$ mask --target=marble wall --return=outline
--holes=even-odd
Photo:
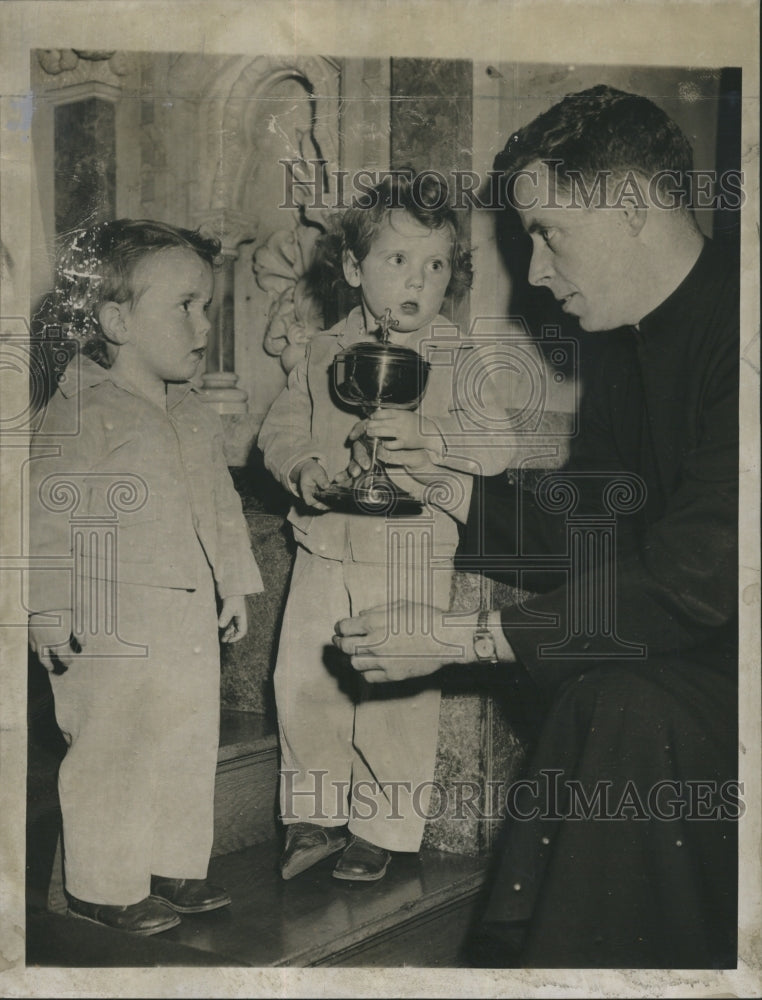
[[[95,97],[55,108],[55,229],[58,234],[64,234],[81,225],[84,218],[98,222],[114,219],[116,210],[115,196],[116,178],[115,109],[111,102]]]
[[[272,676],[282,615],[294,553],[294,544],[285,518],[289,501],[264,469],[253,462],[248,469],[232,469],[236,486],[241,495],[252,546],[264,582],[264,592],[248,597],[249,632],[244,639],[233,645],[221,647],[221,695],[223,707],[261,714],[275,727],[275,711]]]
[[[391,62],[390,89],[390,164],[393,170],[411,166],[415,172],[434,170],[444,175],[451,186],[453,171],[472,169],[473,86],[472,81],[472,62],[464,60],[393,58]],[[448,303],[444,312],[466,331],[469,324],[469,295],[457,303]],[[471,232],[468,214],[462,211],[461,225],[464,240],[470,241]]]

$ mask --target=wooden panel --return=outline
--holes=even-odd
[[[227,854],[274,838],[277,830],[276,811],[277,807],[278,757],[275,745],[256,753],[222,762],[218,767],[215,791],[215,831],[212,856]]]
[[[372,937],[351,948],[333,954],[327,960],[314,965],[337,967],[413,967],[424,968],[447,967],[467,967],[463,954],[478,891],[466,894],[451,904],[440,907],[416,920],[402,922],[383,934]]]

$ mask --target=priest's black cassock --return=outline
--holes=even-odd
[[[680,286],[637,326],[595,335],[596,364],[584,388],[579,434],[566,467],[526,486],[520,473],[477,480],[462,543],[460,564],[534,592],[528,601],[502,610],[502,625],[519,663],[505,667],[509,699],[530,693],[543,710],[522,786],[514,786],[478,939],[484,964],[536,967],[734,967],[736,963],[737,819],[742,810],[737,785],[737,597],[739,274],[737,259],[707,241],[697,262]]]

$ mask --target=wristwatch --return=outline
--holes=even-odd
[[[476,658],[480,661],[484,662],[497,663],[498,659],[495,639],[489,627],[489,610],[484,609],[479,612],[476,629],[473,636],[473,647]]]

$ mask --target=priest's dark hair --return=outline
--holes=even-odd
[[[670,190],[689,195],[693,155],[690,143],[678,125],[660,108],[647,98],[602,84],[583,91],[566,95],[561,101],[512,134],[504,148],[495,158],[494,169],[503,173],[506,190],[510,191],[517,173],[536,161],[551,163],[559,187],[569,186],[572,176],[582,177],[590,184],[604,172],[618,177],[632,172],[648,180],[669,172]]]

